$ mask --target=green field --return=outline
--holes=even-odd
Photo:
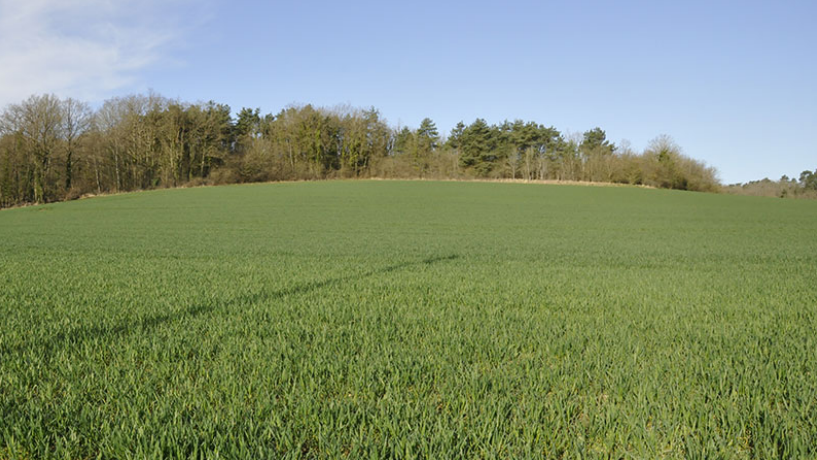
[[[441,182],[338,181],[235,186],[146,192],[2,211],[0,220],[0,458],[385,458],[804,458],[817,456],[817,202],[615,187]]]

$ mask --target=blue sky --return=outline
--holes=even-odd
[[[289,104],[310,103],[321,106],[377,107],[390,123],[416,127],[422,118],[430,116],[445,133],[458,122],[482,117],[493,123],[516,118],[536,121],[573,134],[600,126],[615,143],[626,140],[639,151],[658,134],[671,135],[687,154],[717,168],[724,183],[798,175],[803,170],[817,168],[817,26],[817,2],[630,1],[490,2],[354,2],[277,2],[164,0],[123,1],[103,0],[0,0],[0,105],[18,102],[35,92],[77,97],[96,104],[108,97],[152,90],[166,96],[191,101],[212,99],[238,109],[246,105],[274,113]]]

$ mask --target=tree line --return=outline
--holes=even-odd
[[[772,180],[768,178],[742,183],[731,184],[723,188],[725,192],[735,194],[757,196],[768,196],[784,198],[802,198],[817,199],[817,168],[813,172],[808,170],[802,171],[798,178],[791,177],[784,175],[778,180]]]
[[[0,115],[0,207],[73,199],[85,195],[203,184],[360,177],[407,178],[478,178],[609,182],[698,191],[717,191],[720,187],[714,169],[683,155],[669,136],[657,136],[642,153],[610,142],[601,128],[569,136],[550,126],[518,120],[489,125],[484,119],[458,124],[446,135],[441,135],[432,119],[423,119],[418,128],[390,127],[377,110],[347,107],[319,108],[308,105],[285,108],[276,114],[261,114],[260,109],[243,108],[234,116],[229,105],[212,102],[186,103],[151,93],[108,99],[96,110],[83,101],[51,95],[35,95],[18,104],[8,105]]]

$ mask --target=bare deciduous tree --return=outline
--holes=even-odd
[[[33,167],[33,197],[35,202],[40,203],[44,201],[47,193],[48,184],[46,177],[49,171],[51,159],[61,135],[62,127],[62,112],[60,102],[56,96],[47,94],[39,96],[35,95],[20,104],[10,105],[2,115],[0,124],[4,133],[12,133],[18,135],[25,145],[25,152]]]
[[[65,191],[71,190],[72,183],[76,144],[77,139],[89,129],[91,121],[92,113],[88,104],[71,98],[67,98],[61,102],[62,112],[62,131],[66,144],[65,175]]]

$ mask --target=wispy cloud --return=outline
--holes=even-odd
[[[180,12],[180,0],[152,0],[140,1],[124,0],[0,0],[0,108],[18,102],[35,93],[52,93],[94,101],[108,96],[117,91],[138,86],[140,71],[170,58],[168,50],[183,37],[184,29]]]

